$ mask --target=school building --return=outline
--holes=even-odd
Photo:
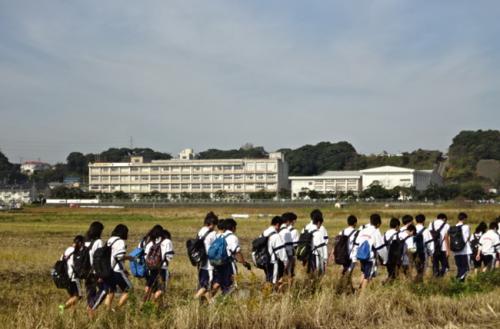
[[[212,195],[220,190],[230,194],[243,194],[261,191],[272,192],[277,192],[283,189],[289,189],[288,180],[288,166],[281,152],[270,153],[268,158],[260,159],[195,159],[193,149],[186,149],[180,153],[179,158],[168,160],[155,160],[148,162],[141,157],[132,156],[129,163],[106,163],[98,162],[89,164],[89,190],[93,192],[112,193],[118,191],[122,191],[126,193],[140,194],[149,193],[156,191],[170,195],[185,193],[208,193]]]

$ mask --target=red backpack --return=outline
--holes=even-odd
[[[153,244],[149,250],[147,256],[146,254],[145,262],[149,270],[156,270],[161,268],[163,261],[161,246],[163,240],[158,243],[153,243]]]

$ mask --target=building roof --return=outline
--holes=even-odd
[[[322,176],[329,176],[329,177],[333,176],[337,177],[350,176],[361,176],[361,172],[359,171],[326,171],[319,175]]]
[[[378,173],[387,173],[385,172],[394,173],[411,173],[415,172],[415,169],[407,168],[392,166],[380,166],[382,167],[377,167],[361,170],[359,171],[363,174]]]
[[[361,172],[357,171],[327,171],[319,175],[311,176],[289,176],[290,181],[291,180],[322,180],[326,179],[347,178],[361,178]]]

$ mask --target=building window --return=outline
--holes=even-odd
[[[243,166],[239,165],[235,165],[234,168],[234,170],[243,170]]]
[[[159,176],[157,175],[153,175],[149,178],[153,181],[155,181],[159,180]]]
[[[92,176],[91,179],[91,181],[99,181],[99,176]]]
[[[200,180],[201,176],[199,175],[193,175],[192,178],[192,180],[197,180],[195,181]]]
[[[133,167],[129,170],[133,173],[138,173],[140,168],[134,167]]]
[[[223,178],[226,179],[230,179],[228,180],[232,179],[233,176],[231,175],[224,175]]]
[[[179,172],[180,171],[180,167],[173,167],[170,169],[174,172]]]
[[[224,168],[223,166],[224,170],[231,170],[234,168],[231,166],[224,166]]]
[[[234,174],[234,178],[235,180],[239,180],[243,179],[243,175],[239,174],[235,175]]]
[[[210,180],[211,176],[209,175],[203,175],[203,180]]]
[[[120,177],[117,176],[111,176],[111,181],[114,182],[119,181]],[[129,178],[127,177],[121,177],[122,179]]]
[[[173,189],[179,189],[180,187],[180,185],[178,184],[172,184],[171,187]]]
[[[118,173],[119,172],[119,168],[111,168],[111,172],[114,173]]]
[[[170,167],[161,167],[161,171],[164,172],[169,172],[170,171]]]
[[[143,175],[142,177],[141,175],[141,180],[145,181],[149,181],[149,176]]]
[[[276,179],[276,175],[272,174],[268,174],[270,175],[267,175],[267,178],[272,180]]]
[[[161,180],[168,180],[169,178],[169,176],[165,175],[161,175]]]
[[[154,166],[156,167],[151,167],[151,171],[156,171],[154,172],[159,171],[159,167]]]
[[[252,175],[246,175],[246,179],[253,180],[254,178],[254,176]]]
[[[222,185],[220,184],[213,184],[213,188],[216,189],[221,189],[222,187]]]
[[[192,184],[192,189],[200,189],[201,187],[201,185],[199,184]]]
[[[162,184],[160,185],[162,190],[168,190],[170,186],[169,184]]]
[[[209,184],[202,184],[203,189],[211,189],[211,185]]]
[[[264,180],[264,175],[258,175],[255,177],[259,180]]]
[[[183,189],[189,189],[189,184],[182,184],[181,187]]]
[[[187,181],[190,180],[190,176],[188,175],[182,175],[181,177],[183,181]]]
[[[157,184],[153,184],[150,186],[151,190],[153,190],[155,191],[159,190],[159,185]]]
[[[180,176],[178,175],[172,175],[171,178],[171,180],[179,180],[180,178]]]
[[[99,188],[99,186],[97,185],[91,185],[91,189],[94,190],[98,190]]]

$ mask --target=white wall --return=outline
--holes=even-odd
[[[411,187],[414,183],[414,173],[387,173],[362,173],[362,180],[363,190],[365,190],[376,181],[382,186],[387,189],[392,189],[397,186],[407,187]]]

